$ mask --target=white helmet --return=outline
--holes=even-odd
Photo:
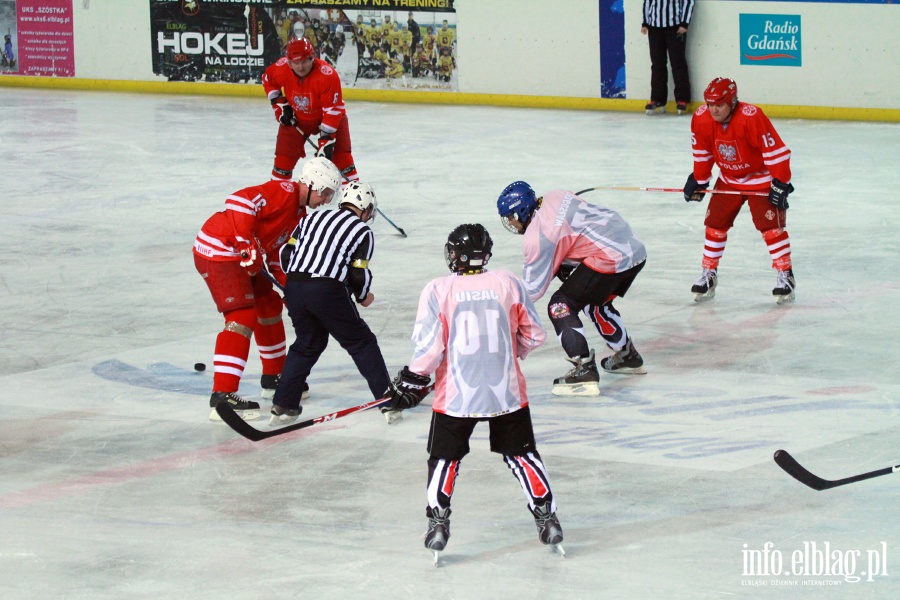
[[[314,192],[322,192],[327,189],[332,190],[333,194],[337,195],[341,182],[341,173],[333,163],[324,157],[313,157],[305,163],[298,181],[305,184]]]
[[[304,36],[305,32],[305,25],[300,21],[295,21],[292,27],[294,35],[298,39]]]
[[[376,197],[373,190],[369,184],[358,181],[351,181],[343,188],[340,205],[347,204],[351,205],[362,211],[370,210],[371,218],[374,218],[377,205]]]

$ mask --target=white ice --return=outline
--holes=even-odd
[[[744,210],[731,233],[714,301],[695,305],[689,290],[700,271],[705,204],[686,204],[677,193],[591,192],[585,198],[620,210],[649,248],[649,261],[627,296],[616,303],[650,372],[641,377],[602,376],[600,398],[563,399],[549,394],[551,381],[569,367],[554,336],[524,362],[539,448],[550,474],[565,535],[566,559],[540,544],[520,486],[488,446],[486,426],[479,426],[453,496],[452,537],[437,569],[423,544],[429,400],[391,427],[375,412],[363,413],[257,444],[207,420],[211,374],[192,371],[196,361],[212,365],[213,341],[223,323],[192,263],[191,242],[204,219],[222,207],[227,193],[268,180],[276,131],[266,100],[0,89],[0,118],[0,266],[0,599],[508,598],[545,600],[552,598],[896,598],[900,593],[899,476],[886,476],[817,493],[785,475],[771,458],[782,447],[823,478],[836,479],[900,463],[900,372],[898,366],[900,128],[897,124],[775,120],[792,153],[795,188],[788,217],[798,288],[794,305],[776,306],[770,293],[776,279],[763,243]],[[446,273],[442,244],[455,224],[481,221],[495,238],[491,267],[521,270],[521,239],[504,231],[495,212],[496,195],[511,181],[525,178],[539,191],[607,186],[681,187],[691,167],[688,116],[365,103],[348,106],[358,171],[375,187],[382,211],[409,234],[402,239],[382,217],[375,220],[374,305],[364,311],[392,372],[407,364],[418,293],[429,279]],[[303,419],[369,401],[371,397],[348,356],[333,342],[312,373]],[[240,391],[257,397],[260,368],[254,348]],[[779,577],[747,570],[747,556],[761,557],[767,542],[769,574],[782,562]],[[829,576],[804,557],[814,542],[819,553],[828,543]],[[595,331],[589,337],[600,357],[608,352]]]

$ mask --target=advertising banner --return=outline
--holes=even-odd
[[[258,83],[266,67],[278,60],[292,39],[307,37],[317,50],[318,57],[330,63],[338,72],[345,87],[382,89],[457,90],[456,46],[456,17],[452,0],[150,0],[153,73],[170,81],[196,81]]]
[[[72,0],[0,0],[0,31],[3,35],[2,56],[0,60],[0,74],[40,76],[74,77],[75,73]]]
[[[801,15],[751,14],[740,14],[740,64],[747,65],[781,66],[802,67]]]

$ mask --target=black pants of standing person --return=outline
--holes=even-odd
[[[667,56],[671,66],[674,85],[674,97],[676,102],[690,103],[691,98],[689,72],[686,57],[686,34],[678,35],[676,26],[663,28],[653,27],[648,27],[648,37],[651,65],[651,101],[660,104],[666,104],[668,92],[668,75]]]
[[[290,346],[274,398],[273,403],[293,410],[299,406],[304,385],[313,367],[327,346],[330,334],[349,353],[361,375],[366,379],[374,399],[383,398],[390,382],[386,365],[374,334],[361,317],[347,287],[341,282],[330,278],[318,277],[298,281],[290,274],[285,288],[284,299],[296,336],[294,343]]]

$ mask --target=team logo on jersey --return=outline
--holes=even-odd
[[[295,95],[292,100],[293,106],[298,110],[309,113],[310,109],[311,102],[309,97],[305,95],[303,96]]]
[[[294,188],[294,183],[290,181],[281,181],[280,185],[286,192],[291,193],[294,191],[295,187]]]
[[[767,220],[772,221],[775,219],[775,212],[770,209],[766,211],[765,215],[764,215]]]
[[[708,111],[708,106],[704,103],[699,106],[696,112],[697,115],[701,115]]]
[[[747,116],[750,117],[754,116],[758,110],[756,106],[750,105],[744,105],[742,108],[742,113]]]
[[[560,319],[569,316],[571,313],[568,305],[564,303],[555,303],[549,306],[549,314],[552,319]]]
[[[739,150],[736,144],[732,141],[718,141],[716,147],[716,149],[719,156],[723,161],[732,162],[740,162],[741,160]]]
[[[329,65],[325,64],[323,64],[320,69],[321,73],[324,75],[328,76],[332,75],[334,71],[333,70]]]

